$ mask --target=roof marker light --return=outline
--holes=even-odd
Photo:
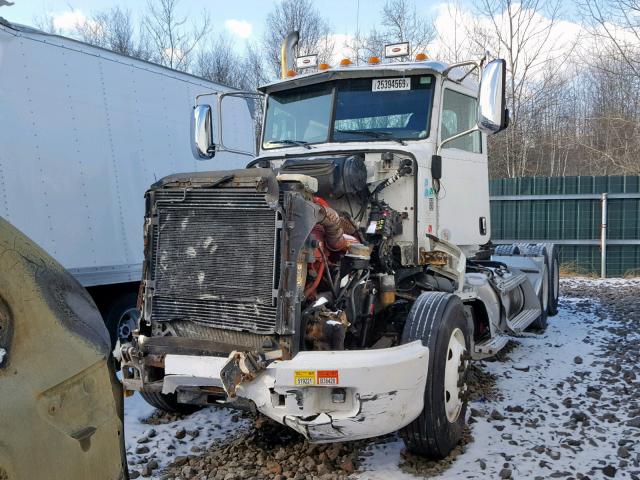
[[[318,70],[326,70],[330,68],[330,65],[326,63],[320,63],[318,66]]]
[[[294,77],[296,76],[296,72],[293,70],[289,70],[286,72],[286,76],[289,77]]]
[[[376,56],[371,56],[368,60],[368,64],[372,65],[379,64],[380,62],[380,58]]]
[[[348,66],[352,64],[352,61],[348,58],[344,58],[340,61],[340,65],[343,66]]]
[[[428,57],[425,53],[421,52],[417,54],[416,55],[415,60],[418,61],[424,61],[428,59]]]

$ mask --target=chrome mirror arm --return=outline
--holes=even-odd
[[[442,149],[444,145],[452,141],[470,134],[476,131],[479,131],[479,127],[476,125],[470,129],[466,130],[441,141],[438,146],[436,152],[437,155],[440,155]]]

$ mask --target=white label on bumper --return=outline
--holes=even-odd
[[[183,355],[172,355],[170,354],[165,356],[165,375],[175,375],[192,376],[206,378],[212,378],[219,379],[221,370],[227,361],[226,357],[191,356]]]

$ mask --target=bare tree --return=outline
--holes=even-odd
[[[232,43],[227,36],[220,34],[217,38],[211,41],[197,53],[192,73],[215,82],[236,87],[242,87],[243,80],[242,63],[242,59],[234,50]]]
[[[112,50],[117,53],[146,60],[152,58],[147,39],[142,28],[136,30],[133,24],[131,12],[127,10],[123,10],[116,6],[104,11],[93,14],[87,21],[77,24],[75,28],[76,36],[88,43]]]
[[[538,102],[546,99],[546,93],[550,91],[553,75],[542,75],[543,70],[551,64],[559,65],[568,58],[571,52],[571,46],[559,44],[555,32],[559,18],[560,0],[523,0],[519,2],[512,0],[480,0],[477,10],[478,20],[473,28],[473,39],[477,46],[505,58],[508,72],[507,87],[507,99],[510,115],[510,128],[492,140],[494,164],[499,165],[506,176],[522,176],[528,172],[530,155],[536,146],[528,131],[527,120],[531,118],[530,109],[538,106]]]
[[[578,5],[583,13],[583,18],[593,40],[591,47],[596,50],[598,58],[603,56],[617,58],[626,64],[627,70],[619,73],[625,76],[632,75],[640,78],[640,0],[579,0]]]
[[[361,41],[357,38],[357,55],[360,60],[365,61],[371,56],[382,56],[385,44],[408,41],[410,45],[410,56],[414,57],[416,53],[426,51],[428,46],[435,37],[435,31],[431,22],[419,15],[414,3],[410,0],[387,0],[380,13],[380,29],[373,28],[369,34]]]
[[[255,44],[248,44],[245,50],[244,56],[241,67],[241,72],[243,80],[241,84],[243,89],[247,90],[254,91],[260,86],[266,83],[269,79],[267,67],[261,54],[259,45]]]
[[[474,43],[473,38],[474,37],[473,30],[472,14],[464,9],[458,0],[445,4],[446,14],[441,14],[435,22],[442,21],[443,24],[434,23],[435,37],[435,44],[433,48],[437,48],[435,54],[438,59],[452,63],[463,61],[478,56],[478,49],[478,45]]]
[[[55,25],[54,18],[52,14],[48,13],[44,13],[40,15],[35,15],[33,18],[34,25],[40,30],[44,32],[57,35],[62,33],[60,31]]]
[[[188,25],[186,17],[179,16],[178,10],[179,0],[149,0],[147,5],[148,11],[143,20],[143,27],[153,51],[151,56],[155,62],[179,70],[188,70],[192,59],[192,55],[197,47],[209,31],[210,17],[204,10],[200,16],[200,21]]]
[[[329,61],[334,49],[334,45],[330,35],[330,26],[313,5],[311,0],[283,0],[274,5],[273,9],[267,15],[265,31],[262,44],[268,59],[269,69],[276,78],[280,75],[281,45],[283,40],[288,33],[298,30],[300,34],[298,49],[300,55],[311,54],[318,54],[321,62]]]

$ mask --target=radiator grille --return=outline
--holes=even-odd
[[[276,287],[277,213],[267,205],[263,194],[250,189],[200,189],[187,191],[177,190],[160,190],[155,195],[158,214],[157,239],[152,242],[156,247],[153,272],[155,284],[151,317],[156,321],[187,320],[219,328],[250,331],[258,333],[271,333],[275,330],[276,310],[273,292]]]

